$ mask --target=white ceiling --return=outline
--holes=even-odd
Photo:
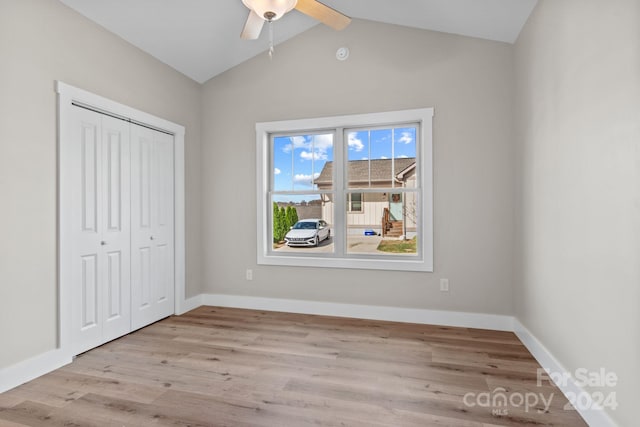
[[[253,41],[240,40],[239,35],[249,12],[239,0],[60,0],[65,4],[102,26],[196,81],[201,83],[268,49],[268,33],[265,28],[259,40]],[[322,0],[328,5],[351,17],[513,43],[538,0]],[[288,39],[316,25],[316,21],[294,10],[275,23],[275,37],[277,43]]]

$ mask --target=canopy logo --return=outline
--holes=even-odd
[[[478,393],[470,392],[465,394],[463,398],[463,403],[468,407],[475,407],[490,408],[493,415],[500,416],[508,416],[510,408],[524,408],[525,413],[535,409],[539,413],[548,412],[554,396],[553,392],[547,397],[542,393],[528,392],[524,393],[516,392],[510,393],[504,388],[498,387],[491,391]]]
[[[482,392],[468,392],[463,397],[463,403],[469,408],[478,407],[491,409],[493,416],[507,416],[510,409],[524,410],[525,412],[536,411],[540,413],[548,412],[555,397],[555,392],[548,392],[557,386],[564,390],[564,396],[568,402],[563,406],[563,410],[601,410],[605,408],[616,409],[618,405],[615,391],[609,390],[617,385],[618,377],[614,372],[609,372],[602,368],[597,371],[590,371],[584,368],[577,369],[574,373],[566,372],[554,372],[540,368],[537,371],[537,386],[547,393],[530,391],[524,392],[510,392],[501,386],[490,391]],[[581,389],[584,391],[574,392],[570,389]]]

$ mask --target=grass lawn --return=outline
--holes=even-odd
[[[408,240],[382,240],[378,246],[377,250],[390,253],[416,253],[416,247],[417,239],[415,238]]]

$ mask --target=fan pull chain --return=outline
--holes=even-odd
[[[274,35],[273,22],[271,19],[269,22],[269,58],[271,59],[273,58],[274,48]]]

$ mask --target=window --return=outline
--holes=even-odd
[[[348,211],[351,212],[361,212],[363,211],[362,206],[363,208],[362,202],[363,194],[361,193],[348,193]]]
[[[432,108],[394,112],[264,123],[257,123],[257,156],[258,264],[432,271],[433,245],[432,210]]]

